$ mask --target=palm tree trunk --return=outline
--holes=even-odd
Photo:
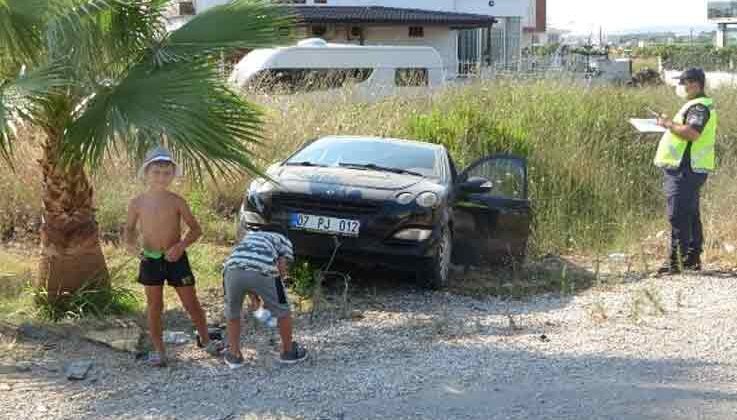
[[[66,292],[72,292],[87,284],[101,286],[109,284],[109,275],[99,239],[99,232],[93,205],[93,192],[81,163],[63,166],[59,161],[59,152],[64,132],[47,131],[43,157],[40,161],[43,173],[43,183],[42,198],[44,209],[41,231],[41,239],[42,251],[37,285],[46,289],[51,299],[57,298]]]

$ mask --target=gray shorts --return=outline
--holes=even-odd
[[[270,311],[274,317],[281,318],[290,314],[290,309],[285,290],[281,279],[268,276],[256,271],[242,269],[235,267],[230,267],[224,273],[225,315],[228,320],[240,319],[244,300],[246,293],[252,293],[258,295],[263,301],[264,307]]]

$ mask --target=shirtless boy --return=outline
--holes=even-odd
[[[185,250],[200,238],[202,231],[185,200],[168,189],[176,175],[177,167],[171,155],[166,149],[160,147],[149,151],[140,172],[144,178],[148,187],[147,191],[131,200],[129,204],[125,236],[128,251],[135,255],[140,255],[141,260],[138,282],[144,285],[147,302],[147,314],[150,336],[154,349],[148,356],[148,363],[156,368],[166,366],[165,351],[162,334],[163,288],[165,282],[175,290],[198,331],[198,346],[203,348],[212,355],[218,355],[222,347],[219,342],[210,341],[205,315],[197,298],[195,288],[195,280]],[[143,252],[140,251],[137,239],[139,229],[142,237]],[[189,228],[183,239],[181,221]]]

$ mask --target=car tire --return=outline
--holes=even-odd
[[[429,267],[420,273],[421,279],[430,289],[437,290],[447,288],[450,284],[450,271],[452,251],[452,235],[450,229],[447,227],[442,230],[435,254],[431,260]]]

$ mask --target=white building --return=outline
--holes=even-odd
[[[451,77],[474,73],[485,67],[516,68],[522,46],[533,42],[536,33],[545,32],[545,0],[280,0],[273,2],[292,4],[298,16],[305,36],[322,38],[331,42],[371,45],[415,45],[432,46],[440,53],[445,63],[447,74]],[[226,3],[230,0],[174,0],[169,26],[175,27],[185,22],[189,14],[198,13],[210,7]]]

